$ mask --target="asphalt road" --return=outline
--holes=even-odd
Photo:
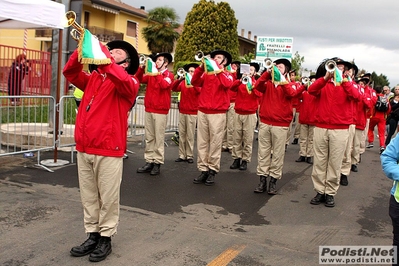
[[[358,172],[349,175],[349,186],[340,188],[336,197],[336,208],[310,205],[309,201],[315,194],[310,176],[313,167],[306,163],[296,163],[299,145],[290,145],[286,153],[282,179],[277,183],[278,195],[257,194],[252,193],[259,181],[256,171],[257,144],[255,140],[253,157],[247,171],[229,170],[232,159],[229,153],[222,153],[221,171],[216,177],[216,183],[211,187],[191,182],[199,173],[195,164],[173,162],[178,156],[178,147],[169,139],[169,134],[165,151],[165,164],[161,168],[161,175],[137,174],[136,169],[144,164],[144,148],[135,140],[129,141],[129,158],[124,161],[124,170],[121,188],[121,212],[118,233],[113,239],[113,253],[101,264],[114,265],[303,265],[318,265],[319,246],[330,245],[390,245],[392,241],[392,228],[388,214],[389,191],[392,183],[382,172],[377,148],[367,150],[363,156]],[[0,157],[0,265],[12,266],[23,265],[91,265],[87,257],[75,258],[69,255],[70,248],[83,242],[86,237],[84,233],[76,167],[74,163],[52,168],[53,174],[35,166],[36,158]],[[71,161],[71,153],[58,151],[58,158]],[[53,152],[41,154],[42,159],[53,159]]]

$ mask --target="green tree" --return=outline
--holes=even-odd
[[[190,62],[194,61],[194,56],[197,51],[200,50],[206,54],[216,49],[222,49],[227,51],[232,55],[233,59],[239,59],[239,46],[237,32],[237,27],[238,21],[235,17],[235,13],[231,8],[229,4],[225,2],[215,3],[214,1],[200,0],[198,3],[194,4],[192,10],[187,15],[184,24],[184,28],[182,33],[177,42],[175,53],[175,61],[177,62],[181,61]]]
[[[387,76],[382,74],[378,75],[373,71],[371,75],[371,79],[373,83],[374,87],[377,86],[389,86],[390,84],[388,80]]]
[[[303,62],[304,64],[305,60],[303,56],[300,56],[299,52],[297,50],[291,60],[291,65],[292,65],[291,69],[293,69],[297,70],[297,74],[300,69],[301,71],[302,64]]]
[[[180,26],[178,22],[179,17],[173,8],[165,7],[159,7],[153,9],[149,11],[147,21],[149,24],[148,26],[143,28],[142,31],[143,36],[147,43],[147,46],[153,55],[154,54],[162,52],[166,52],[170,53],[173,52],[174,45],[180,34],[175,30]]]

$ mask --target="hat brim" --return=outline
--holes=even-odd
[[[282,58],[275,60],[273,63],[277,65],[278,64],[284,64],[286,67],[286,73],[289,73],[291,69],[291,63],[288,59]]]
[[[196,68],[200,65],[196,63],[189,63],[191,64],[187,64],[183,66],[183,68],[187,73],[191,67],[192,67]]]
[[[249,65],[255,68],[255,72],[258,72],[260,68],[260,65],[257,63],[251,62]]]
[[[227,61],[225,65],[226,66],[230,65],[232,61],[232,57],[231,54],[226,51],[222,50],[215,50],[210,53],[211,58],[213,58],[218,54],[222,54],[220,55],[226,56],[224,57],[228,60]]]
[[[168,60],[169,64],[172,63],[173,59],[172,55],[170,53],[162,52],[163,53],[159,53],[154,56],[153,59],[154,63],[156,61],[158,57],[162,56]]]
[[[129,43],[125,41],[121,40],[115,40],[108,43],[107,44],[108,49],[110,50],[119,48],[125,50],[128,54],[130,59],[130,63],[128,68],[126,68],[126,70],[130,75],[134,75],[136,72],[139,66],[139,57],[136,49]]]

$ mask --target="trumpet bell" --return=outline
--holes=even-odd
[[[139,64],[142,65],[144,64],[147,59],[145,55],[140,55],[139,58]]]
[[[204,53],[201,51],[197,51],[195,55],[195,60],[198,61],[202,61],[202,60],[204,57]]]
[[[249,83],[250,79],[250,77],[248,76],[244,76],[242,79],[242,84],[246,84],[245,85]]]
[[[177,75],[180,77],[183,77],[184,76],[186,72],[183,68],[179,68],[177,71]]]
[[[265,58],[264,63],[264,67],[267,69],[271,68],[273,65],[273,63],[271,59],[269,58]]]
[[[303,77],[301,81],[302,81],[303,84],[308,84],[310,80],[308,77]]]
[[[325,68],[327,72],[333,72],[337,66],[335,61],[331,60],[328,60],[325,64]]]
[[[84,28],[77,23],[76,20],[76,13],[73,11],[69,11],[65,13],[65,27],[70,27],[71,25],[74,29],[73,28],[70,32],[71,37],[75,40],[78,41],[80,40],[80,37],[83,33],[84,32]]]

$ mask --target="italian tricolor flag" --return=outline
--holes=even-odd
[[[100,43],[96,36],[92,35],[89,30],[85,29],[83,34],[80,38],[78,51],[79,55],[79,61],[83,64],[96,64],[94,65],[110,64],[112,60],[106,56],[109,54],[107,47]]]
[[[204,58],[204,62],[205,72],[208,74],[216,74],[222,72],[223,72],[223,68],[214,60],[210,58],[206,57]]]
[[[247,85],[246,83],[246,88],[249,94],[251,94],[253,89],[252,78],[249,78],[248,81]]]
[[[272,82],[276,85],[281,85],[288,84],[287,80],[285,79],[284,75],[282,75],[278,68],[274,65],[272,68]]]
[[[159,72],[154,61],[150,58],[147,58],[145,62],[145,74],[148,75],[152,76],[159,75]]]
[[[189,73],[185,73],[184,77],[185,79],[185,84],[187,88],[189,88],[193,87],[191,83],[191,79],[192,77]]]
[[[342,76],[342,72],[336,67],[334,70],[334,82],[335,86],[337,86],[341,85],[341,84],[343,80]]]

